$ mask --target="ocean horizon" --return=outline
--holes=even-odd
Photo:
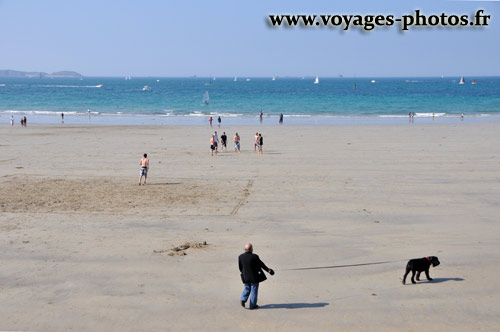
[[[464,83],[460,85],[460,77],[398,77],[384,78],[348,77],[318,78],[318,84],[314,83],[315,77],[200,77],[178,78],[152,77],[104,77],[64,78],[0,78],[0,122],[8,122],[11,114],[15,117],[28,116],[32,123],[60,123],[60,113],[65,113],[65,123],[84,124],[145,124],[149,125],[162,124],[206,124],[211,115],[216,125],[219,115],[225,124],[258,123],[259,112],[264,112],[263,124],[275,124],[280,113],[284,114],[286,124],[310,124],[407,122],[409,112],[415,113],[415,119],[440,119],[444,121],[455,121],[463,112],[467,119],[478,121],[489,121],[500,117],[500,76],[464,77]]]

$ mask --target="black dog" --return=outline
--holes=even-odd
[[[412,272],[411,280],[414,285],[416,283],[414,279],[416,272],[417,274],[416,280],[420,282],[420,273],[425,271],[426,276],[428,281],[432,280],[429,275],[429,269],[431,265],[434,267],[438,266],[440,263],[437,257],[433,256],[430,256],[422,258],[409,260],[406,267],[406,271],[404,275],[402,283],[405,284],[407,276],[411,270]]]

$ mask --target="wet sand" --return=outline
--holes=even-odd
[[[0,330],[77,331],[198,331],[245,330],[288,331],[381,330],[490,331],[500,328],[500,288],[495,281],[499,270],[500,123],[460,123],[455,124],[397,125],[245,127],[168,127],[14,126],[0,125],[0,324]],[[246,242],[253,242],[256,252],[277,274],[260,285],[258,311],[243,310],[238,303],[242,288],[236,260]],[[437,255],[442,264],[429,272],[434,281],[401,285],[406,259]],[[242,154],[235,154],[231,143],[227,151],[211,158],[208,141],[212,130],[227,132],[230,142],[236,130],[242,138]],[[141,154],[148,153],[151,165],[147,186],[137,186]],[[255,131],[263,132],[264,155],[253,153],[252,138]],[[388,261],[384,264],[298,271],[294,268],[346,265]],[[207,245],[195,245],[177,254],[173,247],[206,241]]]

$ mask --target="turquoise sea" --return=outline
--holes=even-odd
[[[264,111],[264,124],[275,124],[280,113],[285,114],[285,124],[314,124],[354,122],[369,123],[399,122],[408,121],[408,112],[415,112],[415,119],[431,119],[433,112],[435,118],[453,121],[463,113],[467,119],[485,121],[500,118],[500,77],[465,77],[465,84],[459,84],[460,77],[414,78],[319,78],[319,84],[313,84],[315,77],[295,78],[282,77],[250,78],[243,77],[233,78],[163,78],[159,77],[123,78],[86,77],[82,79],[16,78],[0,78],[0,122],[6,123],[13,114],[17,123],[21,116],[27,116],[29,123],[60,123],[60,113],[65,112],[65,123],[121,124],[206,124],[209,116],[221,117],[224,123],[256,123],[260,111]],[[205,104],[202,97],[208,91],[209,103]]]

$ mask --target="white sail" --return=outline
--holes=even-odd
[[[237,82],[237,77],[235,75],[234,80],[234,82]]]
[[[319,79],[317,75],[316,78],[314,82],[314,84],[319,84]]]
[[[460,80],[459,84],[464,84],[465,82],[463,75]]]
[[[208,91],[206,91],[203,96],[203,99],[202,100],[204,104],[208,105],[209,103],[209,95]]]
[[[275,77],[273,75],[272,80],[273,81],[275,81]]]

